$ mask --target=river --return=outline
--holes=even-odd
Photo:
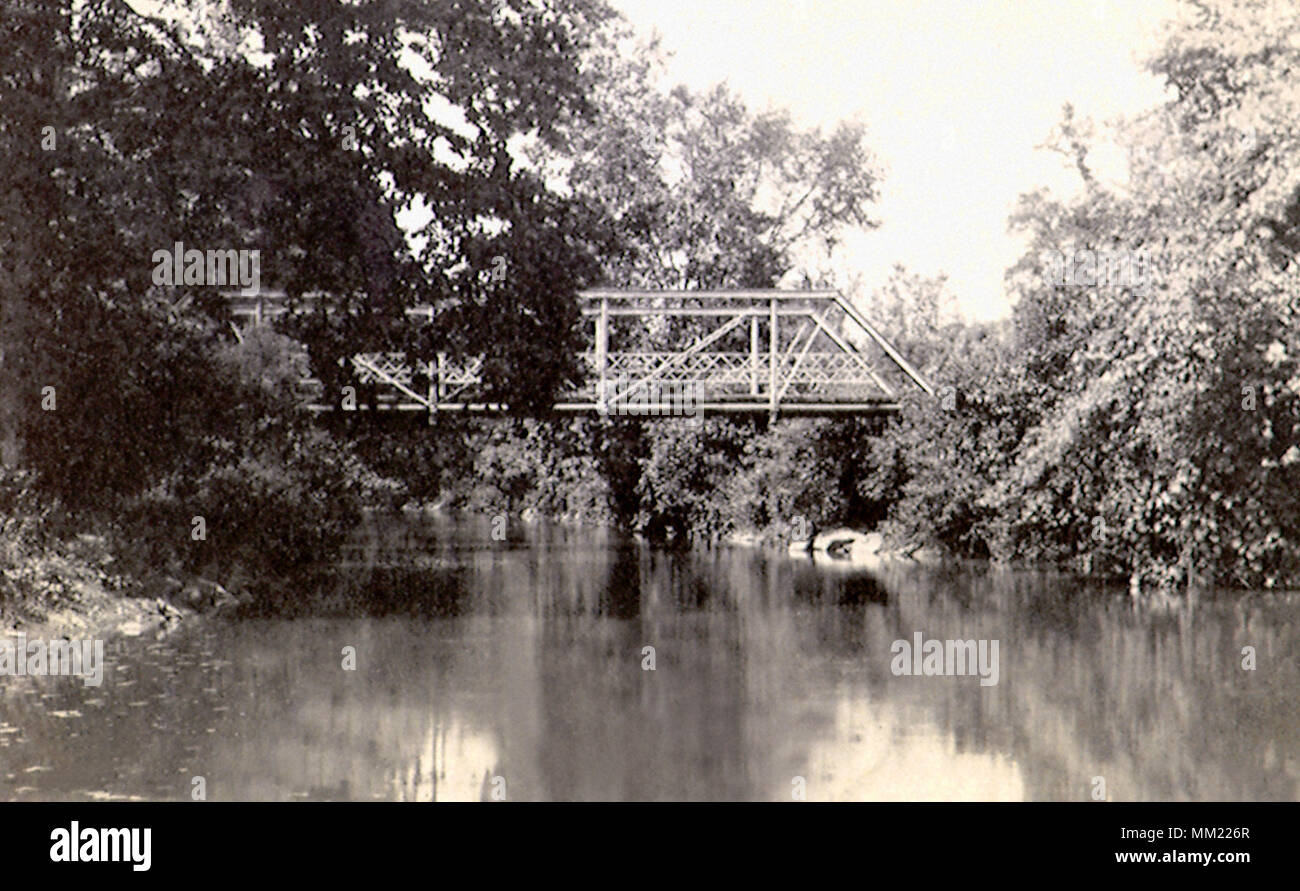
[[[169,633],[109,640],[103,685],[92,688],[76,678],[0,678],[0,797],[17,800],[190,799],[199,787],[208,800],[1091,800],[1099,789],[1111,800],[1300,799],[1300,600],[1282,595],[1200,597],[1196,603],[1142,603],[1067,574],[997,570],[989,567],[849,569],[837,563],[747,549],[663,551],[599,530],[515,522],[500,542],[489,519],[372,517],[357,534],[329,590],[281,592],[301,615],[197,619]],[[998,640],[998,683],[984,686],[976,676],[896,676],[892,646],[919,633],[934,640]],[[1254,647],[1255,670],[1243,668],[1243,647]]]

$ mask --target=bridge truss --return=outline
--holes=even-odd
[[[584,384],[561,398],[554,409],[564,412],[588,412],[618,416],[665,416],[682,413],[684,406],[702,412],[790,414],[879,414],[898,411],[898,392],[911,386],[933,395],[930,385],[844,296],[835,290],[799,291],[763,290],[685,291],[600,289],[579,293],[582,317],[590,332],[589,349],[580,355],[587,374]],[[482,359],[455,364],[442,355],[415,359],[403,353],[359,352],[350,359],[357,382],[375,388],[375,404],[356,407],[362,410],[425,412],[432,423],[440,412],[509,412],[509,405],[477,401]],[[282,295],[231,296],[232,315],[244,326],[262,324],[286,312]],[[319,394],[310,408],[327,412],[341,406]],[[427,307],[407,311],[414,323],[432,314]]]

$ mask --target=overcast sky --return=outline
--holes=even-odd
[[[1078,188],[1077,175],[1059,155],[1036,149],[1059,120],[1064,102],[1099,123],[1151,107],[1163,99],[1163,86],[1140,66],[1157,44],[1162,21],[1173,14],[1174,0],[610,0],[644,31],[659,30],[672,57],[671,77],[698,89],[725,80],[756,108],[785,107],[804,125],[831,125],[844,118],[863,119],[887,174],[877,212],[882,228],[848,238],[834,266],[841,277],[859,271],[870,286],[881,282],[896,260],[925,275],[947,273],[961,310],[973,319],[995,318],[1010,310],[1003,293],[1003,272],[1021,251],[1005,224],[1017,195],[1043,185],[1063,194]],[[1103,177],[1122,179],[1126,173],[1118,151],[1089,156]]]

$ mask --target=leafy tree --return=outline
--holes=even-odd
[[[1020,264],[1018,330],[1032,383],[1043,390],[1044,416],[1017,450],[1015,465],[993,491],[987,503],[1008,519],[1011,548],[1018,556],[1096,557],[1140,583],[1169,586],[1197,580],[1268,586],[1297,578],[1297,454],[1290,448],[1300,439],[1293,253],[1297,191],[1291,177],[1300,143],[1287,111],[1293,101],[1294,27],[1265,17],[1257,4],[1228,1],[1191,5],[1150,67],[1170,84],[1175,97],[1164,107],[1130,124],[1131,184],[1124,192],[1110,194],[1088,180],[1085,198],[1068,207],[1028,198],[1019,215],[1033,235],[1032,255]],[[1123,287],[1109,281],[1090,288],[1062,288],[1033,275],[1036,254],[1048,247],[1148,250],[1160,274],[1152,288]]]
[[[328,293],[326,312],[298,317],[287,329],[309,345],[318,376],[337,386],[339,357],[361,346],[489,353],[489,385],[517,406],[549,405],[552,392],[573,376],[574,293],[590,264],[575,209],[515,162],[508,144],[522,132],[552,140],[558,117],[581,115],[580,49],[609,11],[599,2],[329,2],[304,6],[249,0],[149,4],[108,0],[9,2],[0,9],[0,144],[10,161],[0,173],[0,457],[36,468],[41,484],[68,507],[111,520],[144,566],[202,571],[211,554],[246,562],[265,573],[315,565],[354,523],[358,499],[378,484],[354,454],[298,413],[284,395],[285,343],[259,335],[237,344],[217,287],[155,281],[156,252],[174,247],[259,250],[263,284],[284,288],[293,299]],[[414,205],[430,211],[415,253],[397,216]],[[195,514],[206,517],[212,547],[182,547]],[[418,302],[436,307],[431,325],[414,332],[403,310]],[[493,278],[487,259],[505,258],[507,276]],[[55,410],[41,406],[47,388],[54,388]]]

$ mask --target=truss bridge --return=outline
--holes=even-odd
[[[578,294],[589,348],[581,354],[586,381],[556,402],[556,411],[596,413],[611,416],[671,416],[690,412],[793,414],[877,414],[897,412],[899,393],[913,387],[933,396],[933,389],[862,313],[838,291],[735,290],[693,291],[598,289]],[[359,352],[350,358],[355,379],[377,392],[374,405],[354,406],[360,410],[421,412],[432,422],[443,412],[509,412],[509,404],[483,402],[480,396],[482,358],[456,363],[443,356],[411,357],[403,353]],[[232,315],[243,326],[263,324],[288,311],[282,294],[248,296],[230,295]],[[310,407],[318,412],[346,406],[318,392]],[[427,306],[407,310],[414,325],[433,314]]]

